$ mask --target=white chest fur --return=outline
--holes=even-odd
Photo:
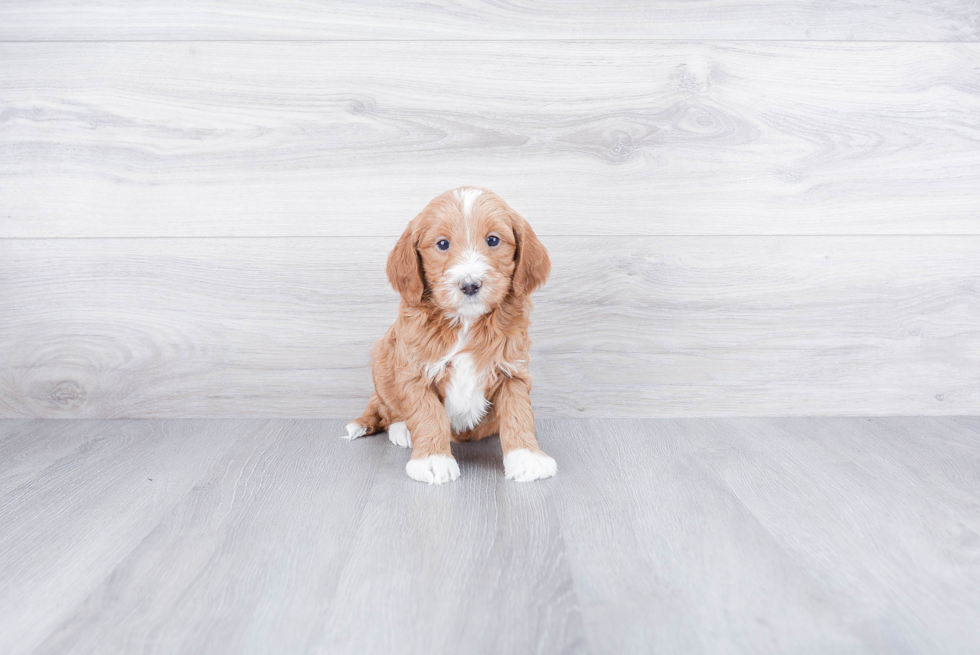
[[[467,353],[462,353],[454,356],[451,361],[452,365],[450,381],[446,391],[444,406],[450,419],[453,431],[457,433],[474,428],[483,417],[489,404],[484,396],[483,379],[481,372],[477,371],[471,355]]]
[[[469,337],[470,323],[464,319],[456,344],[443,358],[427,367],[428,377],[433,378],[450,366],[450,376],[443,405],[450,419],[453,431],[459,433],[475,427],[483,417],[489,405],[484,396],[484,374],[476,369],[472,356],[468,353],[461,353]]]

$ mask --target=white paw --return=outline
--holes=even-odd
[[[368,430],[355,422],[353,422],[346,425],[347,434],[341,435],[341,439],[352,440],[364,436]]]
[[[390,442],[395,445],[404,448],[408,448],[412,446],[411,435],[405,422],[396,422],[388,426],[388,437]]]
[[[557,465],[554,459],[540,452],[535,452],[525,449],[517,449],[507,453],[504,457],[505,478],[523,482],[552,477],[557,473]]]
[[[457,479],[460,472],[456,461],[453,457],[444,455],[433,455],[425,458],[409,460],[406,466],[406,472],[412,479],[430,484],[440,484]]]

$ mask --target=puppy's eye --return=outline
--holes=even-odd
[[[500,238],[494,235],[492,235],[487,237],[486,242],[489,247],[496,247],[500,242]]]
[[[439,241],[438,241],[436,245],[437,245],[438,249],[445,251],[446,249],[447,251],[450,246],[450,244],[448,240],[443,239]]]

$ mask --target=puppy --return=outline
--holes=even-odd
[[[387,430],[390,442],[413,450],[405,472],[416,481],[439,484],[457,479],[460,470],[451,452],[450,442],[474,441],[499,433],[506,478],[524,482],[556,475],[557,463],[538,448],[530,399],[531,379],[528,369],[530,342],[528,331],[532,292],[545,283],[550,271],[549,255],[527,222],[492,191],[463,186],[434,198],[409,224],[387,259],[387,273],[390,283],[402,296],[397,320],[373,349],[372,370],[375,389],[362,416],[346,426],[346,440]]]

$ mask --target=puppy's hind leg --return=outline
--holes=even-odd
[[[341,438],[351,440],[364,436],[376,433],[383,429],[383,418],[380,413],[380,401],[376,394],[372,394],[367,406],[361,417],[351,422],[346,425],[346,434],[341,435]]]
[[[403,421],[401,422],[394,422],[389,425],[387,429],[390,443],[403,448],[410,448],[412,445],[411,434],[407,427],[407,423]]]

